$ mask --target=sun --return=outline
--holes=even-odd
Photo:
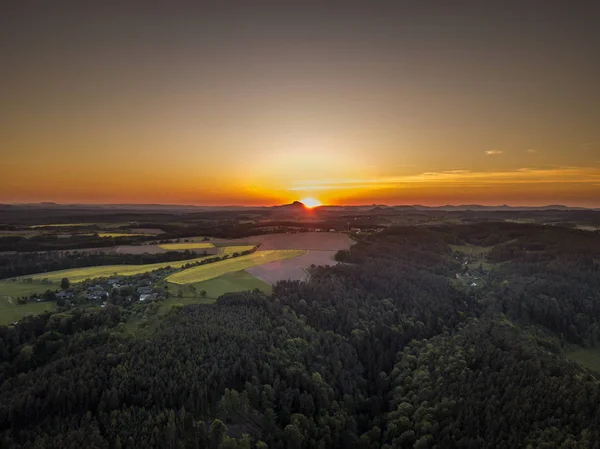
[[[307,208],[312,208],[316,207],[321,206],[322,203],[318,200],[314,198],[305,198],[299,201]]]

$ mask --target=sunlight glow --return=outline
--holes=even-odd
[[[316,207],[321,206],[322,203],[318,200],[314,198],[305,198],[299,201],[303,204],[304,204],[304,206],[308,208],[312,208]]]

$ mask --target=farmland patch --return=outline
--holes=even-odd
[[[306,281],[308,278],[308,270],[312,265],[319,266],[333,265],[337,263],[334,258],[337,251],[325,251],[309,250],[305,255],[291,259],[277,261],[249,268],[245,271],[267,283],[272,285],[279,281],[286,280],[295,280]]]
[[[188,269],[171,275],[167,279],[168,282],[176,284],[189,284],[196,283],[219,277],[225,274],[242,270],[258,265],[296,257],[304,255],[306,251],[300,250],[271,250],[269,251],[258,251],[252,254],[238,257]]]
[[[182,268],[184,265],[199,262],[212,256],[205,256],[197,258],[177,261],[140,265],[108,265],[62,270],[25,276],[21,278],[30,278],[36,281],[47,279],[52,282],[60,282],[62,278],[66,278],[75,283],[90,279],[102,277],[109,277],[114,275],[123,276],[131,276],[145,273],[168,267],[177,268]]]

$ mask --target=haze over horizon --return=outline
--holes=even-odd
[[[230,205],[276,205],[312,197],[324,204],[419,204],[426,205],[467,204],[529,206],[557,204],[600,208],[600,56],[598,52],[600,3],[585,1],[510,1],[500,2],[386,2],[301,3],[225,1],[215,5],[147,2],[143,8],[112,1],[89,6],[75,1],[16,3],[0,7],[0,56],[3,62],[3,81],[0,85],[0,144],[3,175],[0,179],[0,203],[104,203]]]

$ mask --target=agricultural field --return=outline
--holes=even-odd
[[[48,290],[56,290],[56,285],[40,282],[27,282],[16,280],[2,280],[0,283],[0,297],[5,296],[15,298],[28,296],[28,297],[34,294],[40,294],[45,292]]]
[[[600,373],[600,347],[596,347],[588,348],[579,347],[571,351],[566,354],[569,359],[574,361],[584,366],[589,369]]]
[[[207,292],[205,299],[211,299],[215,300],[222,295],[226,293],[252,290],[256,288],[270,295],[272,290],[270,285],[260,280],[243,270],[235,272],[228,273],[219,277],[197,283],[180,285],[176,284],[168,284],[171,296],[177,296],[177,292],[181,290],[183,298],[190,300],[196,298],[201,298],[199,295],[202,290]]]
[[[337,251],[347,249],[355,242],[346,233],[330,232],[299,232],[301,233],[283,234],[269,234],[229,240],[225,239],[216,239],[210,240],[217,246],[251,244],[261,244],[260,250],[276,250],[293,249],[331,251]]]
[[[101,223],[61,223],[57,224],[44,224],[28,226],[32,229],[42,228],[63,227],[78,227],[95,226],[99,226],[104,225]]]
[[[320,266],[335,265],[337,262],[333,259],[337,251],[324,251],[308,250],[306,254],[302,256],[280,261],[273,262],[249,268],[246,271],[253,276],[271,285],[283,280],[295,280],[306,281],[308,278],[308,269],[311,265]]]
[[[267,251],[258,251],[252,254],[225,260],[201,266],[191,268],[171,275],[167,277],[167,281],[174,284],[193,284],[211,279],[213,279],[228,273],[247,269],[251,267],[281,260],[289,259],[303,255],[307,252],[303,250],[269,250]]]
[[[143,234],[132,233],[118,232],[100,232],[99,231],[98,236],[102,238],[111,238],[128,237],[143,236]]]
[[[165,251],[164,249],[160,248],[156,245],[117,245],[119,246],[104,247],[88,248],[80,249],[77,251],[90,252],[116,253],[129,254],[141,254],[146,253],[151,254],[164,253]]]
[[[47,311],[51,311],[55,310],[56,306],[54,302],[32,302],[22,305],[17,303],[12,297],[6,296],[0,296],[0,325],[7,325],[19,320],[26,316],[39,314]]]
[[[213,256],[204,256],[198,258],[169,262],[141,265],[109,265],[62,270],[25,276],[21,278],[30,278],[36,281],[47,279],[52,282],[60,282],[62,278],[67,278],[73,283],[81,282],[87,279],[103,277],[109,277],[114,275],[123,276],[130,276],[149,272],[167,267],[180,268],[189,263],[195,263]]]
[[[231,255],[235,253],[239,253],[252,250],[256,246],[252,245],[231,245],[233,246],[228,246],[219,248],[218,256],[219,255]]]
[[[199,250],[203,249],[214,248],[214,244],[207,242],[202,242],[198,243],[190,242],[183,243],[174,243],[162,244],[156,245],[160,248],[166,251],[174,251],[195,250]]]

